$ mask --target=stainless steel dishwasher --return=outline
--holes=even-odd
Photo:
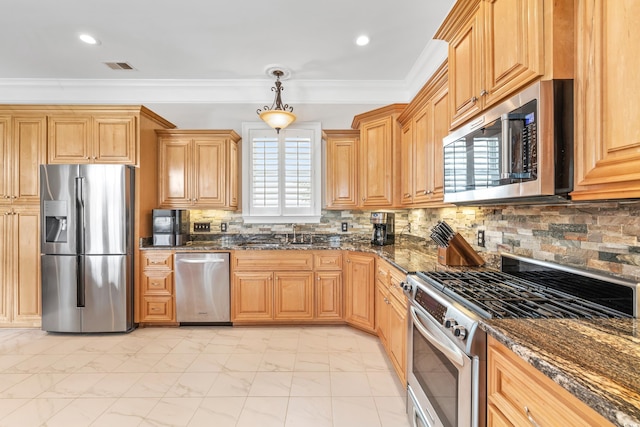
[[[179,253],[175,255],[176,316],[179,323],[192,324],[230,324],[230,275],[229,271],[230,259],[229,253]]]

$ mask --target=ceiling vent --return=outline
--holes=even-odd
[[[136,70],[133,66],[126,62],[105,62],[105,65],[114,70]]]

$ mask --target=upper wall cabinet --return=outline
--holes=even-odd
[[[360,132],[356,130],[323,130],[323,137],[325,144],[325,209],[357,209],[359,204],[358,189],[358,153]]]
[[[46,138],[46,116],[37,114],[3,115],[0,109],[0,204],[25,203],[39,203],[39,165],[45,162]]]
[[[79,106],[50,106],[47,110],[48,119],[47,148],[47,163],[52,164],[87,164],[91,163],[114,164],[127,164],[141,167],[141,142],[144,138],[142,134],[153,128],[174,128],[174,125],[142,106]]]
[[[637,48],[640,44],[640,28],[636,20],[640,13],[640,3],[635,0],[618,0],[614,2],[598,1],[577,1],[576,21],[577,49],[575,88],[575,147],[575,178],[574,191],[571,195],[573,200],[588,200],[618,198],[640,198],[640,129],[637,124],[640,113],[640,104],[635,102],[640,94],[640,79],[637,74],[640,67],[640,58],[637,54]]]
[[[241,137],[232,130],[165,130],[157,132],[159,137],[159,200],[161,208],[191,208],[238,209],[238,143]]]
[[[569,41],[573,40],[572,13],[572,0],[473,0],[469,1],[458,1],[434,37],[449,42],[448,64],[449,69],[450,124],[452,129],[541,76],[548,78],[571,78],[572,47]]]
[[[355,116],[352,125],[352,129],[359,129],[360,135],[358,153],[358,173],[359,207],[365,209],[389,208],[399,206],[400,168],[400,145],[401,137],[400,128],[397,118],[408,104],[394,104]]]
[[[89,115],[83,114],[73,115],[53,115],[49,117],[48,148],[48,164],[87,163],[108,163],[136,165],[138,161],[136,139],[136,115],[123,113],[124,114],[100,115]]]
[[[440,205],[443,199],[443,148],[442,140],[448,133],[448,107],[447,66],[445,62],[435,73],[398,118],[402,131],[400,154],[401,163],[400,172],[400,184],[401,206],[406,207],[428,207]]]

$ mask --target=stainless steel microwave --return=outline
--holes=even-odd
[[[443,139],[444,167],[444,202],[465,205],[480,205],[506,203],[548,203],[567,202],[568,193],[573,190],[573,80],[552,80],[537,82],[458,129]]]

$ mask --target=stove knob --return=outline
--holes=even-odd
[[[456,320],[452,318],[446,318],[444,322],[444,327],[447,328],[454,328],[457,324]]]
[[[400,285],[404,291],[409,292],[413,291],[412,290],[412,285],[406,282],[401,282]]]
[[[458,326],[455,326],[453,331],[454,335],[460,339],[460,340],[464,340],[466,338],[467,334],[466,328],[465,327],[461,325],[456,325]]]

